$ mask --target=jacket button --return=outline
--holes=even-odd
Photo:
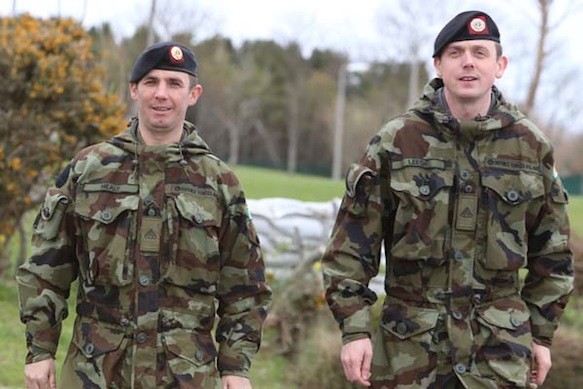
[[[104,221],[109,221],[111,220],[113,216],[110,210],[105,210],[101,212],[101,219]]]
[[[421,185],[419,188],[419,190],[420,194],[425,195],[423,196],[429,195],[431,191],[429,186],[427,185]]]
[[[150,280],[148,276],[144,275],[143,275],[139,277],[139,284],[142,286],[148,286],[150,284]]]
[[[199,214],[196,214],[194,218],[195,222],[199,224],[202,223],[203,219],[202,218]]]
[[[94,351],[94,345],[91,343],[87,343],[84,347],[84,351],[88,354],[92,354]]]
[[[50,216],[50,209],[48,207],[44,207],[42,210],[42,216],[46,219],[48,219]]]
[[[152,208],[150,208],[149,210],[148,208],[147,215],[151,217],[156,216],[156,210]]]
[[[403,335],[408,332],[408,328],[406,324],[406,323],[402,322],[397,323],[396,328],[397,333]]]
[[[463,318],[463,314],[461,312],[457,311],[453,311],[452,313],[452,317],[457,320],[461,320]]]
[[[516,317],[511,315],[510,322],[514,327],[520,327],[522,325],[522,321]]]
[[[514,202],[515,202],[519,199],[519,195],[517,191],[515,190],[510,190],[506,193],[506,197],[509,201]]]
[[[454,259],[459,262],[460,260],[461,262],[464,258],[464,256],[462,252],[458,250],[455,250],[454,255]]]
[[[130,323],[129,319],[125,317],[122,317],[120,320],[120,324],[123,326],[128,326]]]
[[[466,366],[461,363],[457,363],[454,368],[457,373],[462,374],[466,372]]]
[[[202,351],[201,350],[197,350],[195,353],[195,358],[197,361],[201,361],[202,360],[204,356]]]
[[[138,343],[143,343],[147,341],[148,336],[145,332],[141,332],[137,335],[136,339]]]
[[[466,170],[462,170],[460,173],[460,177],[464,180],[468,180],[471,176],[471,174],[470,172]]]
[[[465,193],[472,193],[473,189],[472,185],[466,185],[464,189]]]

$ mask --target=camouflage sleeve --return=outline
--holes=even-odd
[[[54,357],[60,336],[62,320],[67,317],[68,313],[66,300],[69,295],[70,286],[77,276],[77,269],[75,261],[68,214],[70,214],[71,199],[67,191],[62,189],[67,178],[68,168],[59,177],[56,183],[62,186],[50,188],[35,220],[32,241],[32,252],[30,257],[17,271],[16,278],[18,282],[21,320],[26,326],[26,340],[28,351],[25,363],[30,363]]]
[[[221,375],[235,375],[247,377],[252,359],[259,348],[261,340],[262,326],[267,313],[267,308],[271,301],[271,291],[265,279],[265,269],[258,238],[242,191],[233,174],[234,184],[228,186],[226,197],[228,212],[225,212],[220,238],[221,261],[222,265],[218,290],[219,304],[218,313],[220,317],[216,333],[216,340],[220,344],[217,364]]]
[[[378,297],[368,286],[371,279],[379,273],[380,249],[383,236],[383,219],[381,201],[381,180],[385,179],[381,173],[380,139],[377,135],[370,143],[363,157],[349,168],[346,178],[346,192],[343,198],[330,239],[322,260],[324,284],[328,304],[342,331],[344,343],[371,335],[370,307]]]
[[[566,193],[554,167],[554,163],[551,150],[543,160],[543,171],[545,186],[545,195],[543,206],[536,212],[532,212],[537,216],[533,226],[529,231],[528,248],[528,272],[522,292],[522,297],[530,308],[533,339],[538,343],[550,347],[554,332],[563,313],[573,287],[573,256],[568,244],[569,236],[569,222],[566,207],[568,203]]]

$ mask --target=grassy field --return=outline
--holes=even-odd
[[[344,181],[334,181],[324,178],[305,175],[291,175],[273,170],[238,167],[234,169],[242,182],[248,198],[287,197],[310,201],[326,201],[342,196],[344,189]],[[16,287],[14,280],[7,279],[0,281],[0,341],[0,388],[23,388],[23,362],[25,354],[23,328],[19,321]],[[294,387],[292,379],[294,363],[277,348],[277,332],[267,329],[263,346],[257,357],[252,370],[252,379],[256,389],[268,388],[273,389]],[[573,232],[583,237],[583,197],[574,197],[570,199],[569,211]],[[580,296],[575,304],[571,304],[568,308],[563,327],[575,329],[580,333],[583,326],[583,305]],[[65,323],[57,359],[59,365],[62,361],[71,335],[72,318],[68,318]],[[320,349],[327,349],[328,345],[322,344]],[[16,252],[14,245],[10,245],[11,251]],[[329,332],[337,331],[337,328],[330,328]],[[9,271],[11,277],[13,271]]]
[[[280,197],[291,198],[304,201],[328,201],[343,196],[345,185],[343,180],[333,180],[323,177],[300,174],[293,175],[280,171],[239,166],[234,169],[242,184],[247,198],[256,199],[275,197]]]

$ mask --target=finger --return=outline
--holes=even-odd
[[[53,370],[52,368],[49,374],[49,384],[51,389],[56,389],[57,387],[56,380],[56,376],[54,368]]]
[[[364,355],[361,367],[361,372],[360,376],[365,382],[370,384],[369,381],[368,381],[371,375],[371,370],[372,354],[373,353],[368,350],[367,350]]]
[[[343,356],[342,361],[344,372],[346,377],[349,382],[357,382],[359,377],[360,363],[360,358],[355,357],[351,354],[347,355],[348,356]]]

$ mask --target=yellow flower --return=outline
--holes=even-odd
[[[21,159],[19,157],[15,157],[17,158],[12,159],[10,163],[10,167],[11,169],[17,171],[21,169],[22,163]]]

